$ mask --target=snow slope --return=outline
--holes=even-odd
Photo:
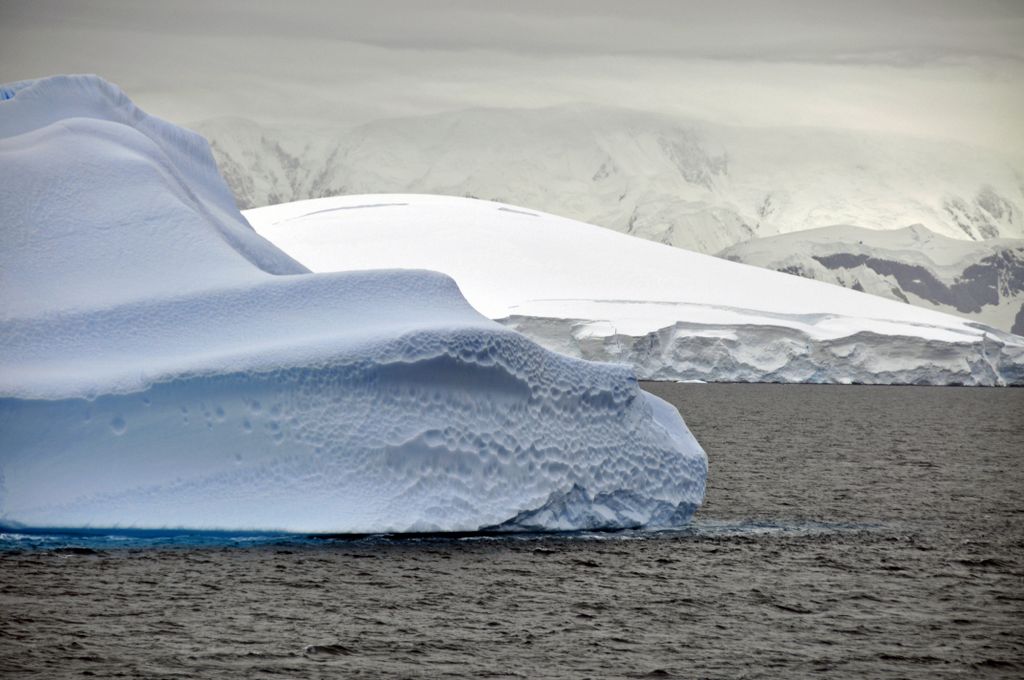
[[[938,235],[921,225],[886,231],[839,225],[747,241],[720,252],[720,257],[832,283],[964,317],[1024,336],[1024,239],[994,239],[978,242],[967,242]]]
[[[1024,158],[1004,158],[985,150],[909,137],[806,128],[740,128],[614,108],[569,106],[538,109],[475,109],[418,117],[382,120],[348,130],[281,131],[246,120],[212,120],[195,124],[208,138],[228,182],[245,207],[343,194],[422,193],[470,196],[523,205],[686,249],[710,253],[749,239],[838,224],[853,224],[872,229],[895,229],[918,223],[943,236],[965,240],[1024,237]]]
[[[312,274],[255,233],[238,213],[202,139],[139,111],[117,88],[95,77],[59,77],[4,86],[0,104],[0,259],[0,527],[113,527],[346,532],[473,530],[481,527],[567,529],[679,524],[687,521],[702,500],[707,459],[674,408],[641,390],[627,367],[585,362],[552,353],[472,310],[448,276],[420,270]]]
[[[462,198],[418,195],[365,195],[309,200],[245,211],[245,215],[256,230],[315,272],[386,267],[434,268],[453,276],[472,306],[556,350],[587,358],[628,362],[643,378],[724,381],[771,381],[1014,385],[1024,382],[1024,339],[954,317],[850,290],[649,242],[583,223],[508,205]]]

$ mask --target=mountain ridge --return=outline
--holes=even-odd
[[[876,231],[848,225],[826,227],[756,239],[732,246],[718,253],[719,257],[834,284],[966,318],[1024,336],[1024,239],[999,238],[973,242],[952,239],[932,232],[921,224],[888,231]]]
[[[838,224],[851,224],[874,229],[892,229],[920,223],[939,234],[963,240],[1024,237],[1024,163],[969,146],[905,136],[814,128],[742,128],[607,107],[571,105],[538,109],[479,108],[415,117],[384,119],[339,131],[280,130],[264,125],[210,120],[194,126],[210,139],[215,157],[242,207],[345,194],[413,192],[475,197],[527,206],[688,249],[713,253],[749,239]]]

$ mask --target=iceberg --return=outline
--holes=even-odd
[[[675,525],[687,522],[703,500],[707,457],[674,408],[640,389],[630,367],[560,356],[475,311],[449,275],[423,270],[379,270],[314,274],[259,235],[242,218],[201,137],[141,112],[118,88],[94,76],[63,76],[6,85],[0,107],[0,200],[3,247],[0,251],[0,525],[10,528],[106,528],[281,531],[315,533],[600,529]]]
[[[449,196],[386,194],[322,198],[258,208],[243,213],[257,231],[314,271],[369,269],[380,266],[423,267],[451,274],[471,304],[487,316],[524,333],[550,349],[586,359],[629,363],[642,379],[695,381],[1024,385],[1024,338],[963,318],[819,282],[653,242],[581,222],[501,203]]]

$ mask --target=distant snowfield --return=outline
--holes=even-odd
[[[1024,383],[1024,339],[957,317],[834,286],[642,240],[591,225],[520,207],[470,199],[426,195],[388,194],[315,199],[244,211],[244,215],[259,233],[316,272],[392,267],[433,269],[452,275],[469,302],[484,314],[525,333],[550,348],[585,358],[629,362],[642,378],[689,380],[966,384],[995,385]]]
[[[719,252],[720,257],[828,282],[960,316],[1024,336],[1024,239],[995,238],[982,241],[967,241],[940,236],[921,225],[882,231],[843,225],[837,225],[748,241]]]

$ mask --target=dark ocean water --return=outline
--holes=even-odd
[[[1024,659],[1024,389],[646,384],[646,388],[677,404],[710,455],[708,498],[692,527],[680,532],[444,539],[328,541],[274,536],[9,536],[0,538],[0,676],[5,677],[695,677],[1023,677]]]

